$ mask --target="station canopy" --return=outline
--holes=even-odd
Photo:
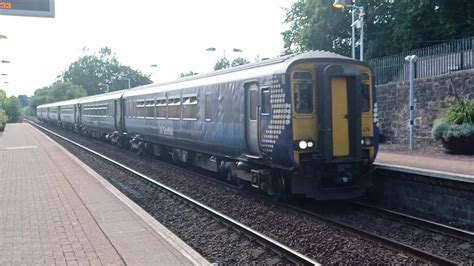
[[[55,15],[54,0],[0,0],[0,15],[30,16],[35,17],[49,17],[53,18]]]

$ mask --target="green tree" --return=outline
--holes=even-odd
[[[287,11],[285,22],[291,27],[286,31],[282,33],[284,42],[285,53],[313,50],[324,50],[333,51],[340,54],[350,54],[350,42],[351,30],[348,24],[350,24],[350,14],[347,12],[342,12],[332,7],[333,0],[297,0]]]
[[[357,0],[356,4],[364,7],[366,12],[365,21],[365,32],[364,47],[366,59],[383,56],[428,46],[445,41],[474,35],[474,2],[470,0],[423,0],[401,1],[371,0]],[[326,50],[349,56],[351,44],[350,9],[339,10],[332,7],[333,0],[297,0],[287,11],[285,22],[289,24],[289,29],[283,33],[285,53],[312,50]]]
[[[148,75],[143,75],[140,71],[132,69],[131,67],[120,64],[117,58],[112,52],[110,48],[106,47],[100,50],[98,54],[84,55],[71,64],[67,70],[63,73],[62,78],[64,81],[68,81],[81,86],[85,89],[88,95],[93,95],[106,92],[106,88],[103,86],[98,86],[98,83],[109,84],[109,91],[114,91],[128,88],[128,81],[123,79],[119,80],[118,77],[121,75],[130,79],[131,87],[134,87],[152,83]]]
[[[20,103],[17,97],[13,96],[11,96],[10,98],[9,96],[5,109],[6,115],[8,116],[9,120],[9,122],[13,123],[20,122],[22,118],[21,108]]]
[[[25,107],[29,105],[29,97],[25,95],[20,95],[19,94],[18,99],[20,102],[21,107]]]
[[[199,73],[192,71],[187,71],[189,72],[184,72],[180,73],[179,78],[183,78],[191,76],[198,75]]]
[[[7,98],[5,91],[1,90],[0,91],[0,131],[3,131],[6,123],[8,122],[8,118],[5,112],[6,104],[8,99]]]
[[[0,109],[5,109],[6,105],[8,99],[6,95],[6,92],[2,90],[0,90]]]
[[[58,81],[50,86],[41,88],[36,90],[34,94],[30,99],[29,112],[32,115],[36,115],[36,107],[42,104],[60,101],[78,98],[86,96],[86,90],[80,86],[74,84],[70,82],[64,82]]]
[[[249,61],[241,57],[237,57],[239,58],[234,59],[231,64],[232,67],[234,67],[250,63]]]
[[[230,67],[230,63],[228,59],[226,57],[222,57],[224,58],[219,59],[216,63],[214,67],[214,70],[218,70],[223,69]]]

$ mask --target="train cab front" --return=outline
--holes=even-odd
[[[370,67],[358,63],[352,60],[331,60],[327,62],[304,62],[291,66],[289,73],[292,103],[292,127],[294,161],[296,168],[292,175],[291,189],[294,194],[304,194],[308,197],[320,200],[339,200],[353,198],[363,195],[369,184],[369,167],[375,158],[377,145],[376,132],[376,114],[375,95],[373,89],[373,73]]]

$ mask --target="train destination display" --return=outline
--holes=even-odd
[[[48,17],[53,18],[55,15],[54,0],[0,0],[0,15],[30,16],[35,17]]]

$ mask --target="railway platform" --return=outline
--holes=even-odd
[[[0,133],[0,265],[39,264],[84,265],[204,265],[210,264],[203,257],[164,227],[100,176],[59,145],[29,124],[8,124],[4,133]]]
[[[377,156],[375,163],[378,167],[404,172],[426,174],[435,177],[460,181],[474,183],[474,157],[465,156],[465,158],[461,160],[457,158],[439,158],[417,154],[408,154],[392,152],[380,151]]]

